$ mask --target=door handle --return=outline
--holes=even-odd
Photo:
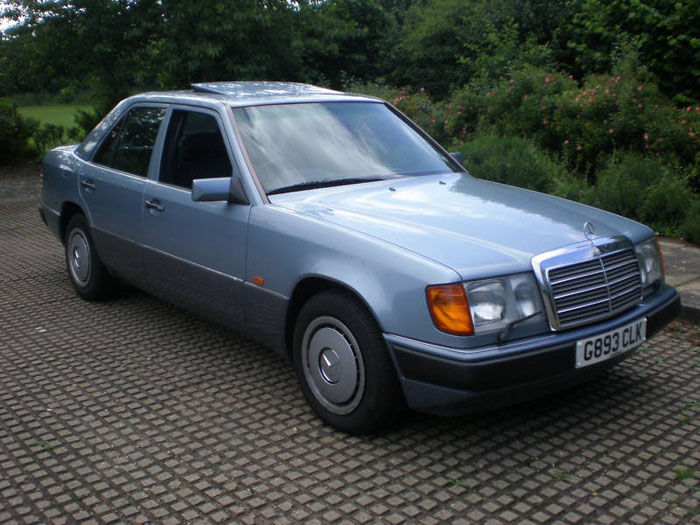
[[[85,180],[81,180],[80,183],[83,187],[94,190],[96,187],[96,185],[91,181]]]
[[[144,204],[147,208],[156,210],[162,212],[165,208],[156,201],[152,201],[146,200],[145,199]]]

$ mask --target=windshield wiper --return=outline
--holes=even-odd
[[[330,179],[312,181],[307,181],[274,189],[268,192],[267,195],[272,195],[277,194],[325,187],[329,187],[350,184],[355,184],[367,182],[373,182],[387,179],[384,177],[368,177],[364,178],[360,177],[356,177],[352,178]]]

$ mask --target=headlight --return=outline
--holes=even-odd
[[[468,301],[476,333],[500,330],[512,323],[543,313],[541,297],[533,275],[526,273],[494,279],[490,279],[465,283]]]
[[[475,326],[478,326],[494,322],[501,321],[504,317],[506,309],[506,295],[504,283],[498,279],[494,281],[483,281],[470,284],[467,288],[469,304]]]
[[[664,271],[662,254],[659,246],[655,238],[652,238],[635,246],[635,250],[640,263],[641,269],[642,287],[646,288],[658,282],[662,279]]]
[[[531,318],[540,318],[544,316],[541,297],[533,275],[528,273],[461,283],[431,286],[425,290],[429,309],[436,327],[442,331],[455,335],[469,335],[508,329],[504,332],[509,332],[514,323]]]

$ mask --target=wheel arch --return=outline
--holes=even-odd
[[[87,221],[87,216],[81,206],[71,201],[67,201],[62,204],[60,213],[59,226],[59,234],[61,242],[64,243],[65,241],[66,229],[72,217],[77,214],[81,214],[85,216]]]
[[[291,359],[294,331],[294,329],[299,313],[306,302],[318,294],[324,291],[333,289],[342,291],[349,294],[357,300],[364,306],[381,329],[381,324],[376,314],[361,294],[351,287],[346,284],[325,276],[308,276],[301,279],[295,286],[290,298],[285,320],[284,334],[285,340],[285,344],[288,355]]]

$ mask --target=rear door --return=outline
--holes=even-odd
[[[191,195],[192,180],[200,178],[227,178],[238,175],[230,148],[223,133],[220,116],[214,111],[175,107],[170,115],[158,170],[153,180],[146,181],[144,193],[143,238],[145,263],[149,289],[154,293],[174,302],[194,309],[213,319],[238,329],[243,329],[242,283],[244,278],[247,229],[250,206],[233,204],[226,202],[193,202]]]
[[[145,285],[145,275],[141,253],[142,232],[141,223],[144,183],[151,168],[152,155],[166,112],[165,106],[156,105],[137,105],[129,110],[113,127],[96,150],[91,160],[81,165],[79,179],[80,191],[92,228],[94,242],[101,259],[114,272],[126,280],[138,286]]]

